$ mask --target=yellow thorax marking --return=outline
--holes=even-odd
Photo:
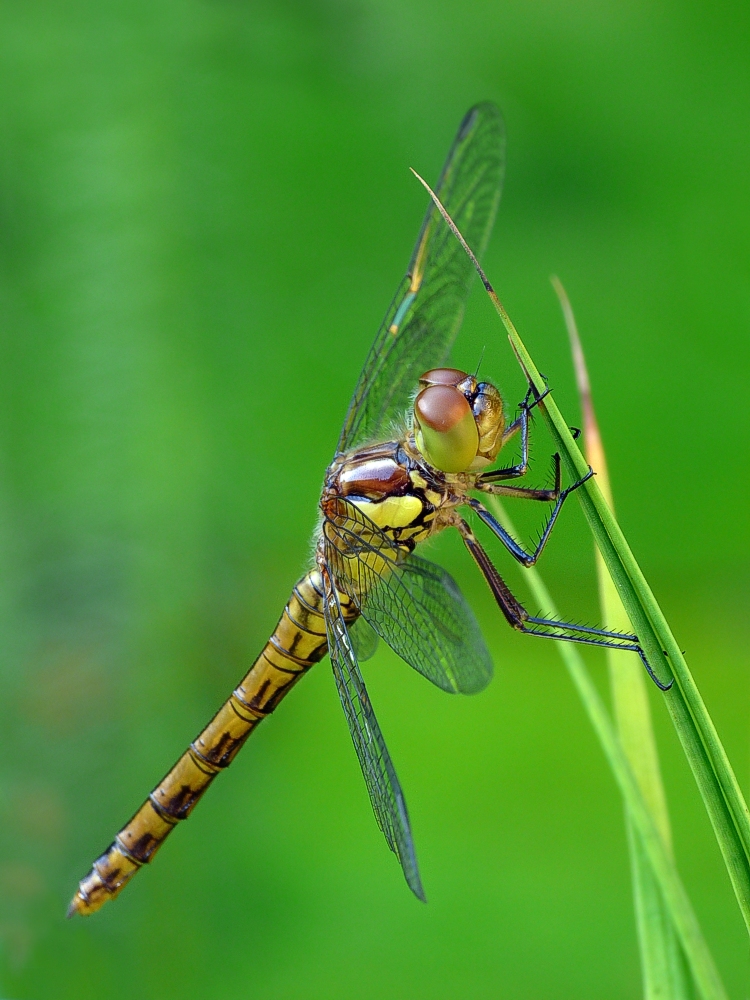
[[[350,501],[357,507],[380,528],[400,528],[410,526],[422,512],[423,506],[419,498],[409,495],[401,497],[388,497],[379,502],[375,503],[369,501],[355,500]]]

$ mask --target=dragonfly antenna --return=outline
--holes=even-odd
[[[476,378],[478,375],[479,370],[483,361],[486,349],[486,345],[484,345],[481,352],[480,358],[473,376]]]

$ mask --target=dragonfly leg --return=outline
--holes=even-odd
[[[481,489],[481,485],[524,476],[528,470],[528,454],[529,416],[532,410],[547,394],[549,389],[529,403],[529,399],[533,391],[530,387],[520,405],[520,414],[504,431],[502,441],[502,447],[517,433],[521,432],[521,461],[515,465],[487,472],[477,477],[477,487]]]
[[[547,502],[556,502],[561,492],[561,464],[559,454],[555,453],[553,457],[554,477],[555,486],[551,489],[541,489],[517,486],[511,486],[485,479],[478,479],[474,488],[491,495],[504,496],[511,496]]]
[[[594,474],[592,470],[585,476],[564,490],[560,490],[560,477],[559,456],[556,456],[556,482],[554,490],[526,490],[510,487],[496,487],[494,491],[531,499],[555,501],[555,505],[550,515],[534,550],[530,552],[526,551],[479,501],[474,498],[469,499],[468,503],[481,519],[499,539],[514,558],[526,568],[534,565],[542,553],[565,501],[570,494]]]
[[[668,691],[673,681],[666,684],[659,680],[650,665],[635,635],[562,622],[547,618],[530,616],[524,607],[513,594],[476,538],[468,524],[458,517],[455,523],[466,546],[486,580],[498,606],[509,624],[518,631],[540,637],[635,652],[638,654],[648,674],[660,690]]]

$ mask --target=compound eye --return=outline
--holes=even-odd
[[[472,409],[464,395],[453,386],[445,384],[433,384],[422,390],[415,399],[414,409],[416,424],[415,438],[418,449],[429,463],[443,472],[456,473],[468,470],[476,456],[479,443],[479,437]]]
[[[456,386],[463,380],[467,378],[466,373],[460,370],[451,368],[436,368],[428,371],[423,374],[419,380],[420,388],[436,384],[440,384]]]

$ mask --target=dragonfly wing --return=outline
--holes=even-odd
[[[473,275],[473,266],[434,205],[430,202],[408,269],[379,330],[356,387],[338,444],[340,453],[367,441],[386,438],[392,424],[403,417],[420,376],[428,369],[443,365],[462,321],[465,302]],[[505,134],[502,118],[496,106],[487,101],[472,108],[462,121],[435,191],[477,256],[484,251],[498,207],[504,169]]]
[[[378,634],[364,617],[360,615],[348,629],[350,638],[357,661],[361,663],[371,658],[375,654],[378,644]]]
[[[434,684],[448,692],[470,694],[483,690],[492,678],[493,667],[491,658],[474,615],[452,576],[436,564],[412,555],[389,576],[378,580],[362,599],[361,612],[377,633],[400,657]]]
[[[398,858],[409,886],[416,896],[424,901],[425,897],[418,869],[405,799],[359,669],[349,634],[341,610],[337,593],[327,573],[324,573],[325,598],[324,607],[330,657],[336,684],[357,755],[360,763],[376,818],[389,846]]]
[[[397,545],[353,503],[341,497],[328,504],[323,528],[327,541],[327,557],[339,589],[353,600],[376,633],[411,666],[436,685],[449,692],[474,693],[484,688],[492,677],[492,661],[474,614],[450,574],[433,563],[413,555],[404,558]]]

